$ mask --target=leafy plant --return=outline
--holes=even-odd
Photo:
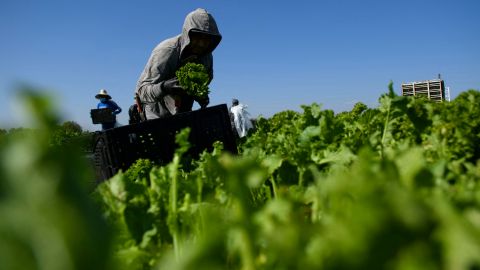
[[[98,208],[93,203],[84,184],[92,180],[93,175],[78,146],[73,144],[59,146],[51,144],[51,139],[56,131],[57,123],[57,114],[47,98],[32,89],[23,92],[23,99],[35,120],[36,126],[27,132],[10,136],[0,146],[0,269],[42,269],[63,270],[86,269],[110,269],[110,234]]]
[[[303,112],[283,111],[268,119],[258,119],[256,131],[240,146],[240,154],[235,156],[223,152],[221,145],[216,144],[212,152],[204,152],[197,161],[188,159],[188,129],[177,135],[177,149],[173,161],[163,166],[156,166],[147,160],[140,160],[124,173],[120,173],[97,187],[93,196],[114,237],[113,256],[118,269],[476,269],[480,266],[480,201],[479,107],[480,91],[468,90],[449,103],[434,103],[427,100],[396,96],[390,84],[389,93],[381,96],[378,108],[370,108],[358,102],[351,111],[337,114],[316,104],[302,106]],[[8,245],[0,245],[0,265],[10,269],[38,268],[59,269],[102,269],[109,266],[109,255],[97,250],[108,250],[107,229],[77,182],[84,178],[85,167],[76,155],[67,157],[64,149],[49,144],[56,122],[54,114],[42,113],[38,133],[22,132],[0,143],[0,240]],[[34,99],[31,103],[41,111],[48,107],[43,99]],[[69,255],[60,258],[57,254]]]

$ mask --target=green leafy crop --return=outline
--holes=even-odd
[[[375,109],[358,102],[352,110],[336,114],[316,104],[302,106],[303,112],[283,111],[268,119],[258,118],[256,129],[239,147],[239,154],[234,156],[223,152],[221,145],[216,144],[211,152],[206,151],[196,160],[188,159],[189,137],[188,129],[177,134],[177,149],[172,162],[159,167],[147,160],[139,160],[127,170],[98,185],[93,195],[97,203],[93,206],[78,184],[87,178],[85,165],[72,149],[50,145],[56,119],[48,113],[36,113],[43,117],[37,121],[42,127],[36,136],[6,137],[0,144],[0,269],[108,269],[113,259],[115,269],[210,269],[443,269],[480,269],[480,106],[480,91],[472,90],[461,93],[452,102],[436,103],[425,100],[395,95],[391,84],[389,94],[382,95]],[[45,106],[43,99],[33,99],[31,104],[40,109]],[[109,251],[110,233],[114,238],[112,255]]]
[[[127,224],[140,219],[144,227],[127,226],[134,241],[127,240],[143,257],[130,268],[175,269],[477,269],[480,265],[480,173],[478,104],[479,91],[466,91],[449,103],[433,103],[429,101],[394,95],[392,84],[389,93],[380,97],[378,109],[359,103],[350,111],[337,114],[330,110],[322,110],[320,105],[302,106],[304,112],[283,111],[268,119],[259,119],[255,130],[240,147],[238,156],[233,157],[216,149],[212,154],[206,153],[187,170],[178,160],[185,149],[178,151],[175,160],[165,166],[153,168],[150,173],[150,184],[145,181],[142,188],[124,188],[128,200],[104,201],[108,209],[120,204],[128,209],[142,201],[142,207],[135,207],[135,217],[120,211],[117,219]],[[119,180],[119,175],[100,186],[106,188]],[[128,199],[128,193],[138,192],[135,198]],[[120,258],[124,252],[120,247],[116,253]]]
[[[209,93],[209,89],[208,85],[210,81],[210,78],[205,67],[201,64],[192,63],[188,63],[176,71],[176,75],[179,81],[181,86],[186,90],[189,95],[200,98],[205,98]]]
[[[90,166],[76,143],[57,145],[51,143],[58,130],[58,119],[48,99],[37,92],[24,90],[23,99],[34,117],[36,126],[30,130],[8,136],[0,145],[0,269],[49,269],[53,270],[110,269],[110,231],[98,208],[92,201],[88,193],[87,184],[93,177]]]

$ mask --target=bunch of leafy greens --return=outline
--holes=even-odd
[[[187,63],[175,72],[180,84],[186,91],[190,95],[201,99],[207,97],[209,93],[209,86],[210,78],[204,65],[195,63]]]

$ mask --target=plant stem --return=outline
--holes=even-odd
[[[177,173],[179,165],[179,156],[176,154],[170,168],[170,174],[172,178],[172,182],[170,188],[170,202],[169,217],[170,221],[169,223],[170,227],[170,231],[172,235],[174,248],[175,257],[178,262],[180,255],[180,238],[178,230],[178,224],[177,201],[177,194],[178,192],[177,187],[177,183],[178,173]]]
[[[391,108],[391,101],[390,101],[387,112],[387,114],[384,126],[381,142],[381,151],[380,155],[383,160],[384,154],[384,145],[386,136],[388,129],[389,119]]]
[[[273,198],[276,198],[277,196],[277,186],[275,181],[273,177],[270,177],[269,179],[272,185],[273,193]]]

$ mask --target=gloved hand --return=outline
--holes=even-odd
[[[174,78],[164,81],[162,85],[162,90],[165,94],[176,95],[181,95],[185,93],[185,90],[181,87],[177,77],[174,77]]]
[[[207,96],[204,98],[196,98],[196,100],[199,104],[202,109],[206,108],[209,103],[209,97]]]

